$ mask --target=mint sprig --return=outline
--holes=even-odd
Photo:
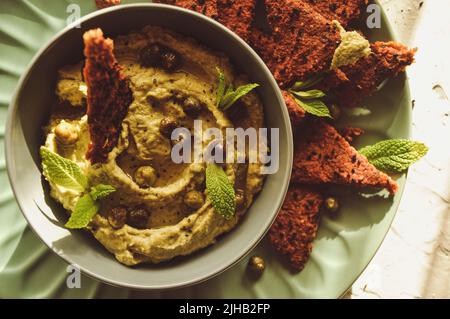
[[[220,166],[214,163],[208,163],[206,170],[206,184],[207,196],[216,212],[224,218],[228,220],[232,218],[235,214],[235,193],[233,185],[224,171]]]
[[[68,222],[65,225],[66,228],[73,229],[78,229],[85,228],[96,214],[100,208],[98,202],[94,199],[90,193],[89,193],[82,196],[77,202]]]
[[[295,98],[294,99],[299,106],[303,108],[306,112],[315,116],[322,117],[332,118],[330,111],[326,104],[321,101],[317,99],[310,100]]]
[[[304,99],[310,100],[311,99],[318,99],[326,96],[326,95],[323,91],[314,89],[316,90],[302,91],[290,91],[299,98]]]
[[[117,190],[112,186],[110,185],[100,184],[91,188],[91,190],[90,194],[94,200],[97,200],[105,198]]]
[[[218,75],[218,87],[217,92],[216,103],[218,108],[224,111],[228,109],[238,101],[242,97],[246,95],[259,86],[259,84],[248,84],[240,86],[236,89],[234,89],[232,84],[227,84],[224,73],[217,67]]]
[[[360,153],[366,157],[369,161],[371,163],[380,170],[389,173],[401,173],[408,169],[411,165],[419,160],[426,155],[429,149],[425,144],[415,141],[400,139],[392,139],[383,141],[371,146],[367,146],[361,149]]]
[[[330,110],[327,106],[321,99],[327,96],[323,91],[316,89],[310,89],[318,83],[323,79],[323,75],[317,75],[303,82],[296,82],[288,91],[293,95],[294,99],[299,106],[303,108],[306,112],[315,116],[322,117],[332,118]]]
[[[216,100],[217,107],[219,107],[220,103],[220,102],[225,94],[226,90],[226,86],[225,77],[224,73],[219,69],[221,68],[216,68],[218,73],[218,86]]]
[[[42,159],[42,163],[44,174],[51,182],[65,188],[75,191],[84,191],[88,185],[88,181],[86,177],[83,173],[78,165],[72,161],[65,158],[55,153],[44,147],[41,147],[40,152]]]
[[[305,81],[301,81],[295,82],[295,83],[291,88],[291,90],[295,91],[299,91],[309,89],[313,87],[322,81],[323,77],[324,77],[323,74],[318,74],[311,77]]]
[[[83,194],[78,200],[72,213],[65,227],[71,229],[78,229],[85,228],[97,213],[100,207],[98,201],[108,196],[117,190],[113,186],[101,184],[94,186],[89,189],[88,177],[84,175],[80,168],[76,163],[57,154],[45,147],[41,147],[40,152],[42,159],[42,163],[44,175],[48,181],[57,185]]]

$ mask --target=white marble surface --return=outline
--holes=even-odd
[[[410,170],[406,189],[399,211],[383,244],[369,266],[347,294],[345,298],[450,298],[450,149],[449,145],[450,131],[450,103],[447,96],[450,95],[450,21],[448,17],[450,6],[450,0],[380,0],[384,7],[400,41],[410,46],[419,48],[416,63],[407,71],[410,81],[412,98],[415,102],[413,124],[413,138],[425,142],[430,148],[429,155]]]

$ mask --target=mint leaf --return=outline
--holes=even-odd
[[[218,83],[219,81],[217,92],[216,100],[216,104],[218,107],[221,101],[225,93],[226,87],[225,76],[221,69],[220,68],[216,68],[218,73]]]
[[[247,94],[257,87],[260,85],[258,84],[251,84],[243,85],[239,87],[235,90],[233,89],[233,85],[229,84],[227,85],[224,73],[217,67],[218,75],[218,86],[216,100],[217,107],[223,110],[226,110],[239,100],[239,99]]]
[[[59,186],[79,192],[85,192],[88,188],[88,180],[77,164],[70,160],[66,159],[44,147],[41,147],[40,152],[42,159],[42,163],[45,177],[51,182]],[[64,225],[70,229],[78,229],[86,227],[99,210],[99,205],[96,201],[106,197],[117,190],[114,187],[109,185],[100,184],[91,188],[90,192],[82,196],[77,202],[68,222]]]
[[[231,86],[229,87],[228,87],[223,97],[222,98],[221,102],[219,104],[219,108],[222,108],[223,110],[223,106],[228,104],[229,103],[230,103],[233,98],[235,94],[234,91]]]
[[[305,81],[299,81],[294,84],[291,88],[291,90],[296,91],[298,91],[308,89],[314,86],[323,80],[323,76],[321,73],[310,78]]]
[[[370,163],[371,163],[381,171],[399,173],[403,172],[420,159],[427,154],[428,150],[427,146],[419,142],[401,139],[393,139],[389,140],[383,141],[371,146],[365,147],[359,151],[362,155],[366,156]]]
[[[223,96],[222,97],[221,101],[219,103],[218,107],[221,108],[222,108],[221,104],[222,105],[228,104],[232,99],[234,95],[234,90],[232,86],[233,85],[231,85],[227,87],[225,92]]]
[[[78,229],[85,228],[97,213],[100,207],[100,206],[97,200],[104,198],[108,196],[117,190],[114,187],[109,185],[100,184],[95,186],[91,189],[90,193],[84,195],[80,198],[75,206],[74,210],[71,215],[69,221],[65,224],[66,228],[73,229]]]
[[[45,177],[51,182],[59,186],[72,190],[82,192],[86,190],[88,186],[88,179],[83,173],[78,165],[72,161],[65,158],[51,151],[45,147],[41,147],[40,152],[42,159],[42,164]]]
[[[90,194],[92,197],[94,201],[96,201],[100,199],[102,199],[108,196],[116,191],[116,189],[112,186],[110,185],[100,184],[91,188]]]
[[[305,99],[316,99],[321,98],[326,96],[326,95],[323,91],[319,90],[301,91],[296,91],[290,90],[290,92],[300,98]]]
[[[234,216],[235,212],[235,193],[233,185],[229,180],[228,177],[222,168],[216,164],[212,163],[208,163],[206,170],[206,181],[207,197],[211,202],[216,212],[220,214],[223,217],[228,220]]]
[[[242,97],[246,95],[251,92],[251,91],[257,87],[259,87],[259,84],[248,84],[238,87],[235,91],[231,91],[225,95],[223,100],[220,104],[219,106],[224,110],[226,110],[239,100]]]
[[[90,194],[86,194],[80,198],[77,203],[72,213],[68,222],[66,223],[65,227],[71,229],[78,229],[85,228],[97,213],[99,209],[99,204],[94,200]]]
[[[295,100],[299,106],[301,106],[306,112],[319,117],[325,117],[332,118],[332,117],[328,108],[322,101],[318,100],[308,100],[306,101],[295,98]]]

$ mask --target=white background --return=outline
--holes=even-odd
[[[450,135],[450,103],[448,99],[450,93],[450,0],[380,0],[393,26],[399,41],[411,47],[419,47],[416,62],[408,71],[412,98],[415,102],[413,122],[413,138],[424,142],[431,148],[427,157],[410,169],[406,190],[398,213],[385,241],[369,266],[347,294],[345,298],[450,298]]]

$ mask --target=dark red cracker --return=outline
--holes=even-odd
[[[256,0],[217,0],[218,21],[237,34],[246,41],[248,41],[250,35],[252,22],[253,22]]]
[[[299,186],[291,185],[282,208],[268,234],[270,242],[278,252],[287,258],[292,268],[298,271],[302,271],[309,258],[312,248],[312,243],[316,236],[319,224],[319,213],[323,200],[322,195],[303,186]]]
[[[397,183],[387,175],[379,171],[363,156],[356,151],[338,132],[334,127],[320,120],[310,120],[302,129],[302,133],[297,138],[295,142],[295,152],[291,182],[296,183],[318,185],[326,184],[333,185],[346,185],[361,188],[369,187],[380,188],[386,188],[391,194],[395,194],[398,188]]]
[[[305,112],[304,109],[299,106],[295,101],[293,97],[289,92],[282,90],[282,92],[289,114],[292,126],[297,127],[305,116]]]
[[[310,5],[302,1],[288,0],[266,0],[267,19],[271,29],[271,34],[252,34],[251,41],[252,46],[256,49],[271,70],[282,89],[288,87],[296,80],[304,80],[313,75],[329,69],[335,49],[339,46],[340,34],[336,26],[314,10]]]
[[[352,127],[347,127],[340,130],[339,131],[339,132],[345,140],[346,140],[350,143],[351,143],[357,138],[364,134],[364,130],[360,128]]]
[[[247,41],[249,37],[251,26],[254,16],[254,11],[256,3],[256,0],[157,0],[157,2],[175,5],[201,13],[218,21]]]
[[[113,53],[113,41],[110,39],[105,39],[101,29],[95,29],[87,32],[83,36],[85,48],[84,52],[86,59],[84,74],[88,90],[87,109],[88,121],[91,141],[86,156],[93,164],[106,161],[108,153],[116,146],[119,136],[122,122],[132,101],[132,94],[126,77],[121,73],[121,69]]]
[[[205,15],[214,19],[217,19],[218,15],[217,8],[217,0],[157,0],[153,2],[169,4],[181,7],[187,9],[192,10]]]
[[[382,82],[405,71],[405,68],[414,62],[415,49],[409,49],[404,45],[394,42],[376,42],[371,45],[372,54],[365,58],[361,59],[353,65],[345,66],[329,75],[321,84],[322,89],[333,92],[336,97],[339,104],[344,107],[350,107],[361,106],[363,99],[373,94]]]
[[[250,35],[249,42],[255,51],[256,50],[259,55],[267,65],[271,64],[273,66],[269,68],[274,68],[273,64],[275,63],[275,59],[273,55],[277,50],[279,46],[274,40],[274,37],[262,31],[255,26],[253,26]]]
[[[305,2],[309,3],[314,9],[328,20],[330,21],[335,20],[339,21],[344,27],[353,21],[360,17],[361,14],[367,6],[368,0],[302,0]]]
[[[121,2],[121,0],[95,0],[96,5],[98,9],[101,9],[109,7],[120,4]]]

